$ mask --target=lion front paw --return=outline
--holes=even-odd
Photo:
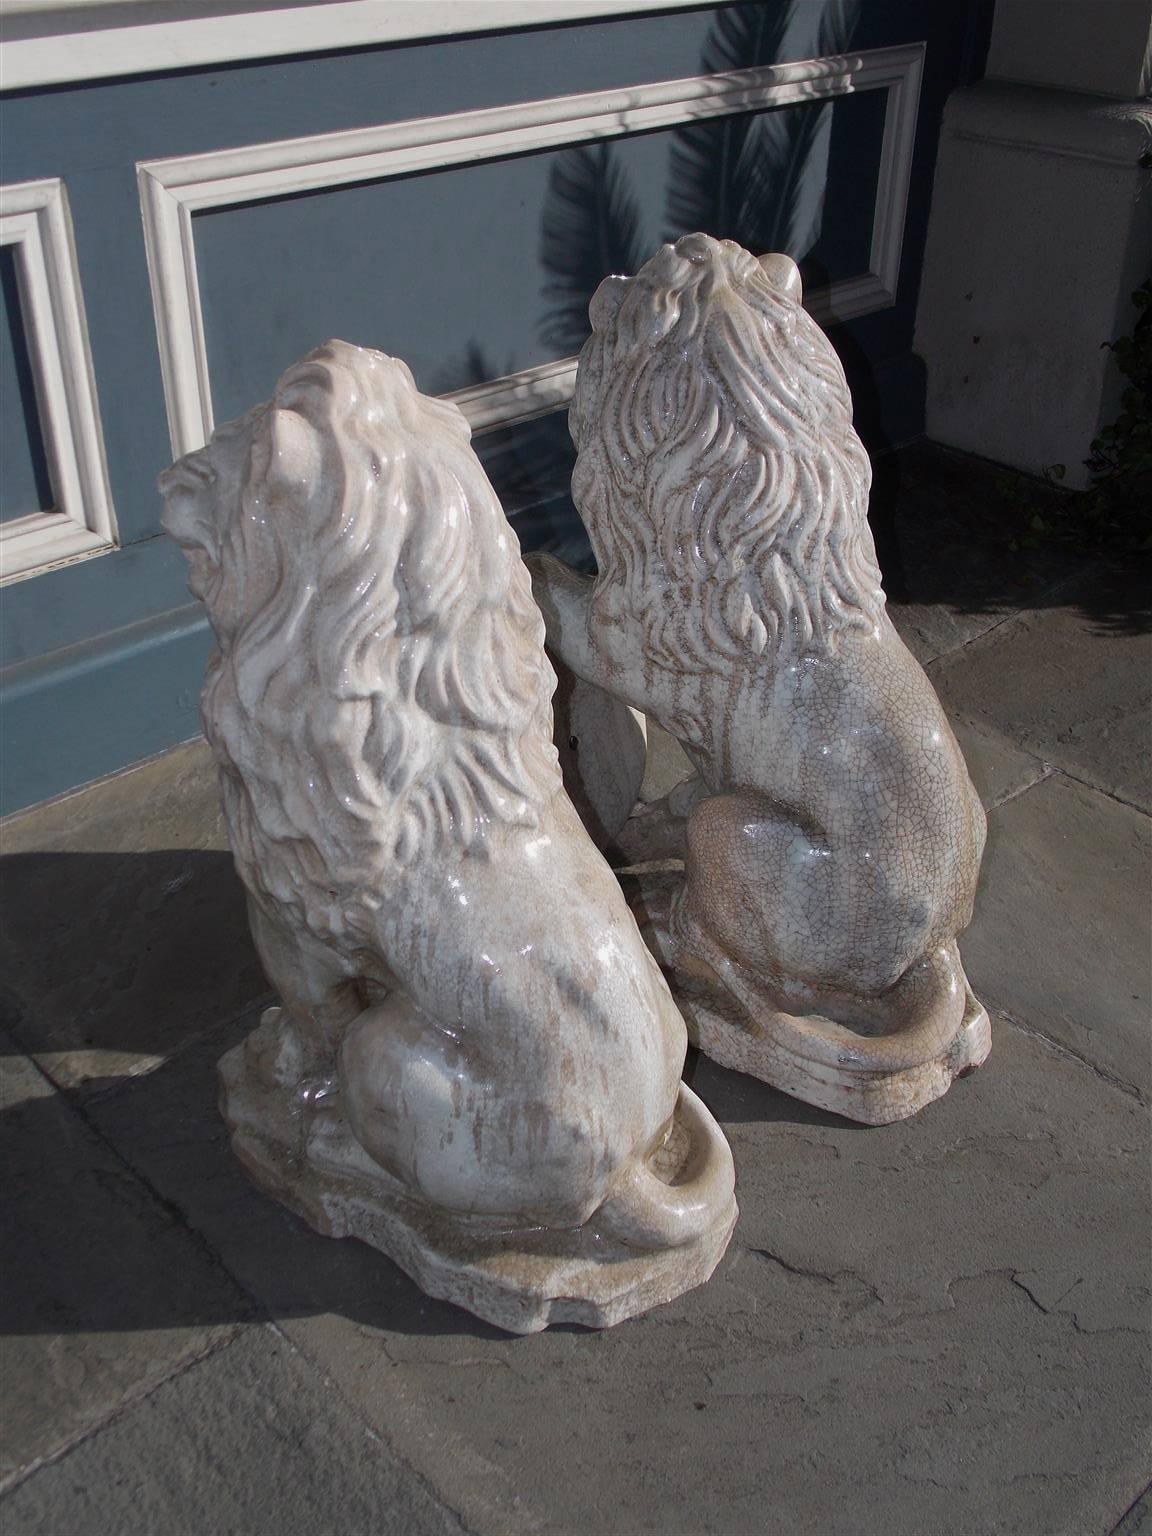
[[[271,1007],[263,1012],[258,1027],[248,1036],[245,1047],[247,1065],[256,1078],[269,1087],[294,1085],[304,1076],[306,1064],[304,1051],[298,1034],[283,1007]]]

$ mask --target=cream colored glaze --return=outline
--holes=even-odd
[[[384,1247],[425,1284],[506,1327],[537,1328],[578,1302],[579,1320],[609,1322],[704,1279],[723,1251],[734,1217],[732,1159],[717,1125],[680,1084],[686,1029],[617,885],[564,795],[551,730],[552,672],[515,537],[470,446],[467,422],[454,406],[420,396],[403,362],[334,341],[287,370],[272,398],[164,474],[165,525],[189,556],[191,590],[206,603],[218,643],[203,692],[203,723],[217,760],[226,819],[263,965],[283,1004],[223,1066],[226,1112],[244,1160],[259,1180],[327,1230],[353,1231]],[[528,1264],[542,1229],[557,1241]]]
[[[757,259],[734,244],[692,234],[661,250],[633,279],[607,278],[591,303],[593,332],[581,356],[570,421],[578,452],[572,491],[597,557],[599,576],[583,579],[546,556],[529,560],[551,647],[580,676],[651,716],[681,741],[697,775],[645,815],[633,841],[649,856],[681,853],[685,871],[670,902],[649,902],[649,939],[671,972],[694,985],[682,998],[692,1027],[702,982],[712,985],[723,1026],[694,1021],[704,1049],[717,1028],[716,1054],[814,1101],[866,1120],[910,1114],[988,1052],[987,1017],[969,994],[954,939],[970,919],[986,824],[955,739],[929,681],[888,620],[866,514],[871,467],[851,424],[851,399],[835,351],[801,306],[799,275],[786,256]],[[739,1003],[741,1026],[722,999]]]

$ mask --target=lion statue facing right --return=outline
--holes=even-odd
[[[332,341],[286,371],[273,397],[164,473],[165,525],[189,557],[191,591],[205,602],[218,644],[205,681],[202,716],[219,769],[225,815],[259,954],[283,1004],[221,1062],[224,1110],[237,1152],[256,1181],[331,1235],[355,1234],[387,1252],[424,1287],[511,1331],[531,1332],[555,1320],[608,1325],[704,1281],[725,1249],[735,1218],[731,1154],[715,1121],[680,1079],[687,1044],[684,1024],[619,888],[565,795],[551,733],[552,672],[517,541],[470,445],[468,424],[455,406],[420,395],[405,364],[380,353]]]
[[[550,557],[529,558],[551,650],[580,677],[654,718],[682,744],[697,773],[625,831],[642,854],[684,857],[682,876],[645,877],[641,909],[693,1036],[708,1054],[811,1102],[872,1124],[911,1115],[989,1052],[988,1016],[968,990],[955,939],[970,920],[986,818],[935,692],[888,619],[866,515],[870,465],[852,426],[851,398],[835,351],[801,306],[799,273],[786,255],[757,259],[735,244],[693,234],[661,249],[634,278],[606,278],[590,305],[593,332],[581,354],[570,420],[577,451],[572,490],[599,564],[596,578],[580,577]]]

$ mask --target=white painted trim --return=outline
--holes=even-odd
[[[73,238],[63,182],[54,179],[0,186],[0,244],[16,245],[22,313],[34,372],[41,428],[47,453],[55,508],[0,523],[0,584],[34,575],[52,566],[115,548],[116,532]]]
[[[877,67],[872,79],[873,87],[887,89],[887,98],[869,269],[880,281],[888,304],[895,302],[899,276],[905,218],[923,69],[924,46],[889,50],[890,55],[900,54]]]
[[[83,24],[87,4],[60,5],[42,0],[0,0],[0,37],[4,37],[0,90],[15,90],[64,82],[215,65],[244,60],[314,52],[328,52],[456,35],[687,8],[701,0],[505,0],[329,0],[325,3],[269,9],[218,0],[213,14],[178,16],[179,0],[136,0],[141,19],[130,25]],[[122,2],[116,19],[124,21]]]
[[[831,98],[862,89],[887,89],[888,95],[869,272],[812,292],[805,300],[811,313],[823,321],[845,319],[891,305],[895,298],[924,45],[917,44],[712,75],[544,100],[141,163],[136,167],[173,454],[175,458],[206,443],[213,426],[209,373],[196,266],[193,215],[203,210],[604,138],[737,112]],[[575,361],[568,359],[459,392],[458,399],[477,430],[522,420],[565,402]]]
[[[444,397],[457,405],[467,418],[475,434],[530,420],[567,404],[574,390],[577,358],[573,356],[525,369],[515,373],[449,393]]]

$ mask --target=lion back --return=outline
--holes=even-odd
[[[199,481],[198,508],[183,518],[185,536],[202,540],[208,552],[189,551],[218,641],[201,701],[205,728],[220,767],[232,842],[240,871],[251,891],[325,937],[355,939],[371,919],[362,902],[444,848],[481,845],[492,822],[536,826],[541,808],[561,788],[549,707],[555,679],[543,654],[543,628],[514,536],[469,442],[469,426],[455,406],[420,395],[405,364],[379,353],[332,341],[286,371],[270,404],[217,434],[210,447],[169,471],[169,526],[175,523],[173,486]]]

